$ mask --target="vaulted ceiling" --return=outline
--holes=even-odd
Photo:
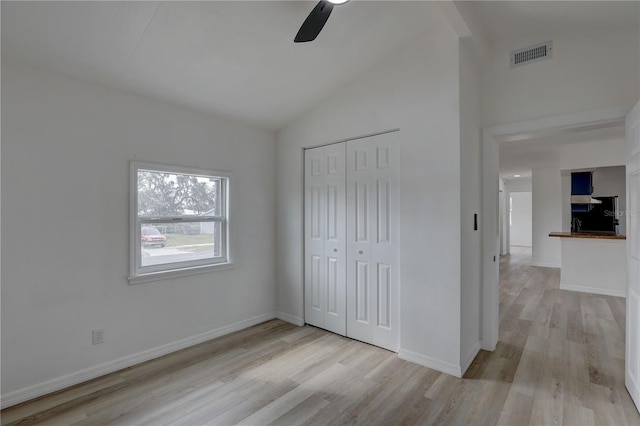
[[[426,1],[354,1],[337,6],[319,37],[311,43],[294,44],[293,39],[300,25],[314,5],[314,1],[109,2],[2,2],[2,56],[13,57],[43,67],[109,86],[228,117],[260,127],[278,129],[323,98],[429,28],[431,22],[439,16],[438,3]],[[475,2],[469,5],[492,41],[507,37],[526,37],[539,34],[595,29],[600,30],[638,25],[638,2],[520,2],[511,2]]]
[[[118,88],[215,113],[266,128],[277,129],[345,82],[352,79],[399,46],[407,43],[428,25],[435,3],[421,2],[353,2],[336,7],[320,36],[311,43],[293,44],[294,35],[316,3],[287,1],[137,2],[8,2],[2,1],[2,54],[17,56],[33,64]]]

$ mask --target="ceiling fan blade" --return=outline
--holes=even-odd
[[[318,35],[326,23],[333,8],[333,4],[325,0],[321,0],[314,8],[303,23],[296,36],[294,42],[298,43],[303,42],[308,42],[314,40]]]

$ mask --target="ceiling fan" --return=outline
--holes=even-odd
[[[321,0],[314,8],[305,20],[298,32],[294,40],[295,43],[307,42],[312,41],[317,37],[327,21],[333,9],[334,5],[340,5],[348,2],[350,0]]]

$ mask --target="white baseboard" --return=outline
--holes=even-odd
[[[282,312],[276,312],[275,315],[276,318],[295,325],[299,326],[303,326],[305,323],[303,318],[301,318]]]
[[[634,377],[631,365],[634,356],[632,353],[634,344],[633,340],[638,338],[639,336],[634,337],[633,335],[638,332],[636,331],[637,325],[634,327],[631,323],[629,316],[627,319],[627,330],[626,330],[628,342],[625,349],[626,368],[625,369],[625,385],[638,411],[640,412],[640,385],[639,381],[640,377]],[[629,291],[627,305],[631,309],[637,309],[638,305],[640,305],[640,295],[633,287],[629,287]],[[640,370],[635,372],[640,375]]]
[[[640,413],[640,384],[637,383],[629,372],[625,372],[625,384],[628,391],[633,401],[636,406],[636,408]]]
[[[539,267],[556,268],[560,268],[561,266],[559,263],[555,262],[548,262],[532,261],[531,264],[533,266]]]
[[[592,287],[588,287],[570,284],[568,284],[561,282],[559,288],[562,290],[576,291],[581,292],[597,294],[611,296],[621,297],[626,298],[626,291],[622,290],[608,289],[604,288]]]
[[[69,374],[38,384],[4,394],[0,398],[0,405],[1,409],[26,401],[102,376],[188,347],[193,346],[218,337],[256,325],[276,317],[274,313],[267,313],[261,315],[211,330],[203,333],[130,355],[105,363]]]
[[[471,364],[477,355],[480,350],[481,346],[481,342],[479,339],[474,345],[471,351],[467,357],[463,360],[462,366],[461,375],[465,375],[464,374]]]
[[[462,377],[462,371],[460,366],[420,354],[407,350],[401,348],[398,352],[398,357],[411,362],[457,377]]]

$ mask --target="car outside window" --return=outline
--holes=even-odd
[[[131,162],[131,267],[129,280],[133,283],[192,273],[200,273],[230,264],[229,245],[229,225],[228,214],[230,177],[228,173],[165,165],[137,162]]]

